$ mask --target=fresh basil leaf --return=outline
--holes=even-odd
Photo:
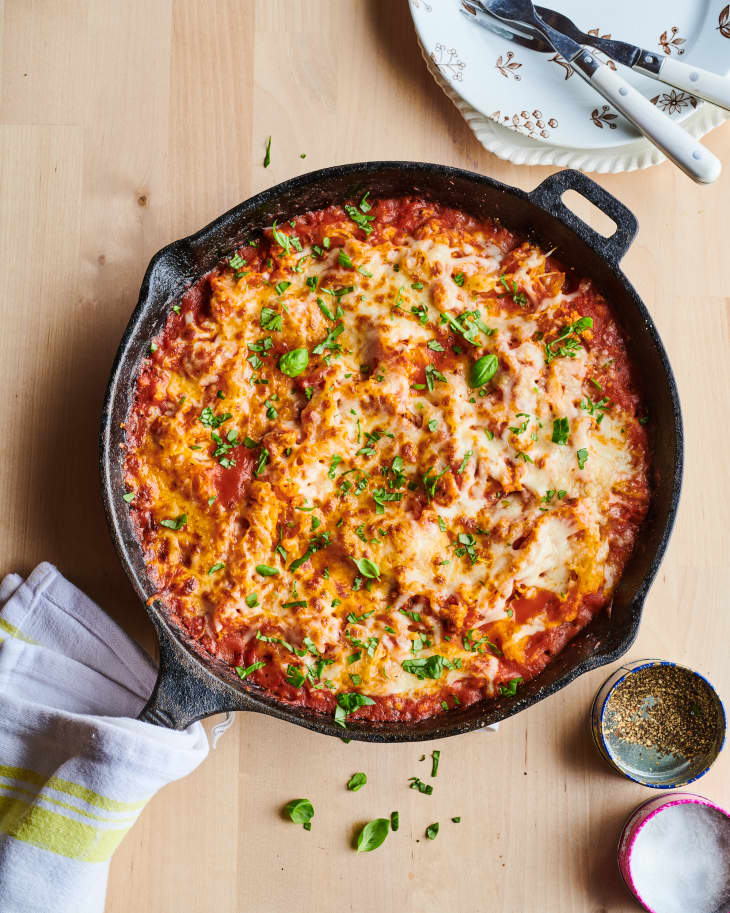
[[[314,809],[310,800],[305,798],[293,799],[285,805],[284,810],[293,822],[302,824],[309,823],[314,815]]]
[[[560,417],[553,420],[552,442],[558,444],[564,445],[567,443],[570,431],[569,426],[569,422],[567,417]]]
[[[367,823],[362,829],[357,839],[357,852],[369,852],[381,846],[388,834],[390,827],[389,819],[385,818],[378,818]]]
[[[350,558],[353,562],[362,576],[371,579],[379,579],[381,573],[377,564],[369,559],[365,558],[360,559]]]
[[[309,351],[305,348],[296,348],[285,353],[280,357],[278,365],[281,372],[289,377],[293,378],[301,374],[306,370],[309,360]]]
[[[266,661],[257,661],[245,668],[237,666],[235,669],[237,673],[242,680],[249,676],[251,674],[258,669],[263,667],[266,665]]]
[[[514,696],[517,692],[517,687],[523,683],[523,678],[519,676],[510,680],[507,684],[501,683],[500,686],[500,694],[504,696]]]
[[[363,787],[367,782],[367,778],[366,774],[362,772],[358,772],[351,777],[347,784],[347,789],[351,791],[357,791]]]
[[[179,530],[186,525],[188,519],[187,514],[182,514],[174,519],[163,519],[159,521],[161,525],[175,531]]]
[[[487,354],[474,361],[470,368],[468,379],[469,386],[473,389],[479,388],[488,382],[496,374],[499,364],[497,356],[493,354]]]

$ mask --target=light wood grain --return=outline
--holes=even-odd
[[[430,160],[475,169],[526,189],[535,186],[549,170],[510,166],[485,153],[428,75],[416,45],[406,6],[395,0],[125,0],[5,0],[0,9],[0,274],[4,276],[0,344],[0,571],[29,571],[40,559],[52,560],[152,651],[152,631],[115,558],[104,524],[97,483],[97,421],[108,372],[148,259],[160,246],[199,227],[252,193],[288,177],[334,163],[380,158]],[[330,740],[264,717],[243,714],[200,770],[155,797],[113,858],[107,913],[241,913],[436,909],[464,913],[628,913],[635,909],[615,870],[615,841],[626,814],[653,793],[615,777],[594,753],[587,724],[589,702],[608,670],[599,670],[501,726],[498,734],[475,734],[433,745],[372,746]],[[726,271],[730,175],[709,188],[697,187],[668,164],[645,172],[598,178],[637,214],[642,228],[623,265],[656,319],[677,375],[687,431],[685,488],[672,544],[648,599],[639,638],[629,657],[668,656],[705,671],[725,696],[730,696],[730,566],[727,558],[729,333]],[[356,824],[398,808],[402,827],[376,854],[356,857],[349,845]],[[441,770],[431,798],[407,789],[407,777],[428,771],[420,756],[436,747],[442,750]],[[730,751],[695,789],[730,807]],[[304,794],[315,802],[316,814],[311,834],[283,820],[278,812],[285,801]],[[726,125],[706,139],[716,155],[730,159],[730,129]],[[367,771],[369,784],[355,795],[343,788],[354,770]],[[425,825],[442,822],[437,841],[424,840]],[[272,167],[262,169],[265,141],[272,135]]]

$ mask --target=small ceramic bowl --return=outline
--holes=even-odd
[[[657,789],[675,789],[693,782],[707,772],[723,747],[726,728],[726,718],[722,702],[710,683],[699,673],[670,661],[646,660],[625,664],[607,679],[596,695],[591,712],[593,737],[599,753],[618,773],[635,782]]]
[[[623,828],[618,844],[618,865],[626,886],[642,907],[650,913],[726,913],[730,906],[730,814],[708,799],[691,793],[674,793],[649,800],[634,811]]]

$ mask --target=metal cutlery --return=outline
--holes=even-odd
[[[579,43],[591,46],[601,51],[613,60],[641,74],[683,90],[693,95],[730,110],[730,79],[720,75],[641,48],[626,42],[596,36],[583,32],[569,18],[558,12],[541,6],[535,6],[536,11],[543,21]]]
[[[592,49],[544,20],[538,13],[531,0],[463,0],[462,5],[467,15],[493,31],[536,50],[554,50],[587,82],[685,173],[699,183],[711,183],[720,175],[721,163],[711,152],[662,112],[609,66],[598,59]],[[583,35],[574,25],[575,33]]]

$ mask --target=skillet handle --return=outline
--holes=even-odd
[[[597,250],[615,269],[629,248],[638,230],[638,220],[626,206],[597,183],[578,170],[567,169],[552,174],[527,195],[530,200],[564,223]],[[615,223],[616,231],[609,237],[603,236],[590,227],[562,202],[562,195],[569,190],[574,190],[592,203]]]
[[[150,698],[137,719],[163,727],[178,730],[185,729],[195,721],[217,713],[243,709],[244,702],[227,690],[224,684],[198,665],[171,634],[164,621],[153,615],[152,619],[158,634],[160,659],[158,676]]]

